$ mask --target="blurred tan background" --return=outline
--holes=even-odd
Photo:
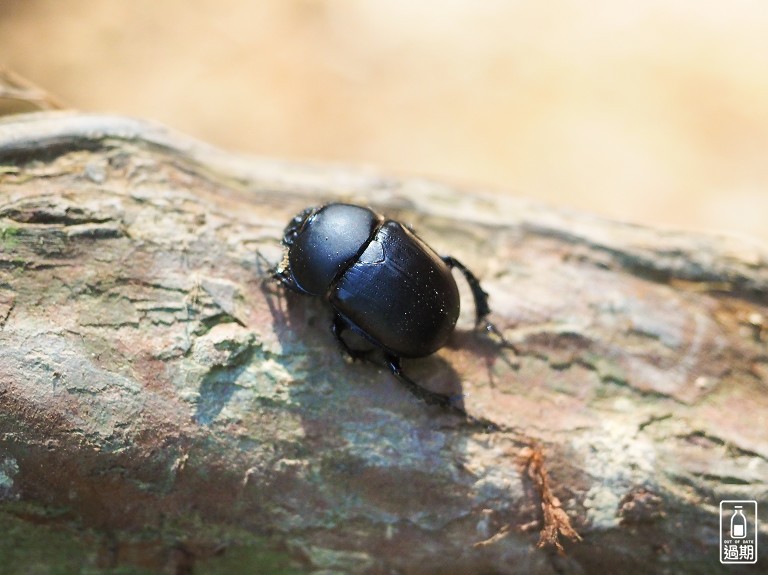
[[[19,72],[78,109],[118,113],[154,119],[221,147],[255,154],[372,164],[400,173],[414,173],[531,197],[620,219],[687,229],[726,231],[768,239],[768,2],[764,0],[591,0],[512,1],[490,0],[128,0],[0,0],[0,64]]]

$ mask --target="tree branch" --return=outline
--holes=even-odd
[[[359,573],[554,573],[599,572],[718,571],[718,504],[721,499],[766,499],[768,470],[768,334],[768,250],[745,240],[650,229],[542,206],[528,201],[473,193],[421,179],[395,179],[371,170],[236,157],[138,120],[42,112],[0,121],[0,531],[20,566],[45,550],[50,564],[97,569],[131,564],[179,573],[328,570]],[[269,266],[280,260],[282,228],[304,207],[338,199],[361,203],[412,225],[433,247],[468,264],[490,295],[493,323],[518,354],[491,335],[472,331],[471,305],[449,345],[433,357],[403,363],[411,377],[433,391],[464,394],[467,413],[497,425],[491,432],[415,399],[380,365],[345,362],[330,332],[331,315],[321,302],[287,293],[265,280]],[[537,546],[541,532],[556,525],[562,535],[567,522],[583,540],[561,540],[565,555]]]

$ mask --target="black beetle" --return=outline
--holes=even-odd
[[[364,357],[368,352],[351,348],[341,336],[348,328],[382,350],[392,373],[416,395],[427,402],[447,406],[451,405],[450,398],[421,388],[402,372],[400,357],[412,358],[427,356],[444,346],[454,329],[459,315],[461,297],[450,269],[457,268],[464,275],[472,291],[478,326],[490,312],[487,293],[483,291],[478,280],[463,264],[451,257],[441,257],[403,224],[386,218],[365,207],[341,203],[331,203],[301,211],[285,228],[283,240],[286,252],[273,276],[295,292],[321,297],[331,305],[335,313],[331,331],[343,349],[354,359]]]

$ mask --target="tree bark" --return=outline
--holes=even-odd
[[[369,169],[237,157],[142,121],[71,113],[36,113],[0,121],[0,521],[2,570],[104,569],[121,567],[178,573],[632,573],[719,573],[719,500],[756,499],[764,526],[768,520],[768,249],[748,240],[644,228],[510,198],[481,194],[422,179],[390,177]],[[457,257],[478,275],[491,300],[491,320],[514,349],[490,334],[472,331],[471,300],[465,288],[461,323],[447,347],[428,358],[403,362],[411,377],[433,391],[461,395],[470,420],[413,398],[378,361],[346,362],[330,333],[331,312],[321,301],[287,292],[268,280],[268,268],[280,260],[282,228],[303,208],[332,200],[354,201],[409,224],[436,250]],[[759,545],[768,552],[765,527]]]

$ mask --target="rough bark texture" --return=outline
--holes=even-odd
[[[366,170],[237,158],[141,121],[71,114],[42,113],[11,117],[0,126],[0,572],[70,570],[191,573],[637,573],[718,572],[718,504],[721,499],[757,499],[764,526],[768,521],[768,250],[747,241],[642,228],[511,199],[474,194],[420,179],[396,179]],[[431,358],[404,362],[411,376],[433,390],[464,394],[466,411],[499,426],[493,431],[415,400],[382,366],[344,361],[329,331],[330,314],[320,301],[286,293],[264,279],[268,266],[279,260],[282,228],[300,209],[332,199],[356,201],[411,224],[435,249],[460,259],[478,274],[491,297],[492,319],[519,354],[472,330],[470,312],[448,346]],[[552,544],[536,545],[559,530],[564,555]],[[568,520],[582,540],[568,537]]]

